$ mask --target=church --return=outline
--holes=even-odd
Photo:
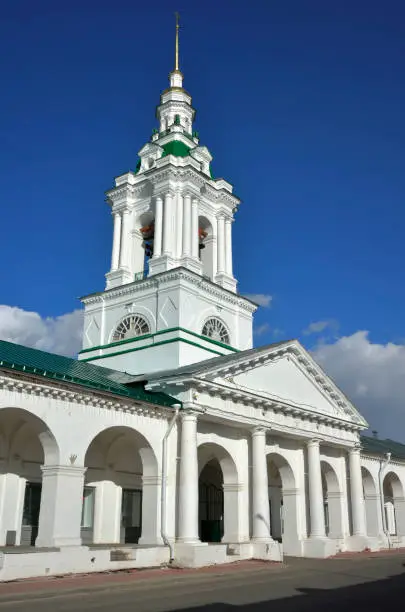
[[[84,309],[83,346],[77,360],[6,342],[0,342],[0,580],[169,565],[199,567],[245,559],[283,560],[284,555],[325,558],[347,551],[375,550],[405,546],[405,445],[361,435],[369,427],[362,415],[296,339],[253,348],[252,324],[257,305],[239,293],[233,268],[232,227],[240,203],[229,181],[212,175],[210,150],[201,143],[193,124],[195,112],[179,66],[177,24],[175,65],[156,111],[158,126],[140,151],[137,168],[117,177],[107,196],[113,219],[111,268],[106,274],[105,290],[82,297]]]

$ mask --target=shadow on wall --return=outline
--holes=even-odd
[[[347,612],[365,610],[369,612],[381,612],[389,606],[397,603],[398,609],[402,609],[405,598],[405,573],[385,579],[334,589],[310,588],[296,588],[296,595],[287,598],[264,600],[258,603],[235,605],[220,602],[204,606],[189,608],[182,608],[182,612],[221,612],[226,611],[259,612],[310,612],[326,610],[330,612]],[[252,584],[252,596],[258,597],[258,590],[262,585]],[[322,582],[321,576],[318,582]],[[361,580],[360,575],[356,578]]]

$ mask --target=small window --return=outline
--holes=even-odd
[[[210,318],[205,324],[202,331],[202,335],[225,344],[230,344],[230,339],[229,334],[225,326],[219,319],[215,318]]]
[[[138,315],[132,315],[125,318],[117,327],[113,335],[112,341],[118,341],[144,335],[149,333],[150,329],[148,324],[144,318]]]

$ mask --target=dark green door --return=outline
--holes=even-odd
[[[21,546],[34,546],[38,531],[42,484],[40,483],[35,483],[27,482],[25,491],[23,513],[21,536]]]
[[[121,540],[125,543],[137,543],[141,535],[142,523],[142,490],[123,489],[122,494],[121,521]]]

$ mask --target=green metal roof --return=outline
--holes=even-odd
[[[177,140],[172,140],[174,141],[169,142],[162,147],[164,151],[162,157],[169,155],[173,155],[177,157],[187,157],[190,153],[191,148],[189,147],[181,141]]]
[[[114,395],[127,398],[131,400],[146,402],[152,404],[170,407],[179,402],[170,396],[160,392],[156,393],[145,391],[143,382],[132,382],[132,377],[124,373],[67,357],[62,356],[4,341],[0,341],[0,369],[12,370],[29,374],[43,378],[66,382],[97,391],[110,393]]]
[[[383,455],[390,452],[393,458],[401,459],[405,459],[405,444],[400,443],[394,441],[390,439],[381,439],[373,437],[361,436],[361,443],[364,451],[373,454]]]

